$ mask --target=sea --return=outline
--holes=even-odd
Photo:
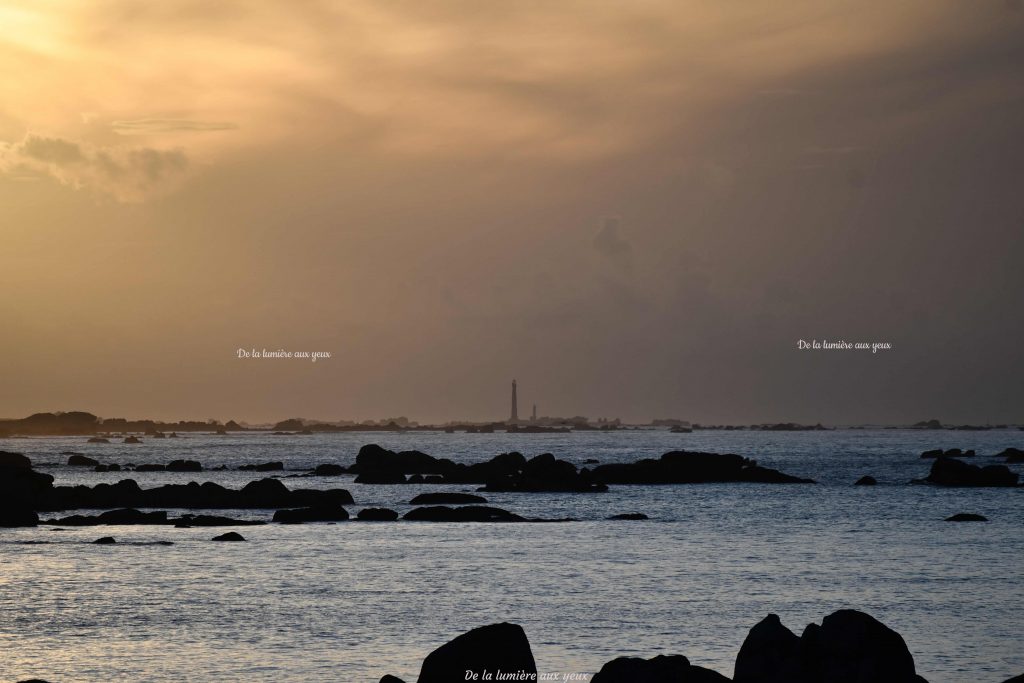
[[[944,431],[857,429],[800,432],[704,431],[676,435],[660,428],[551,434],[395,432],[274,435],[269,433],[185,434],[180,439],[142,439],[142,444],[87,444],[84,437],[0,439],[0,450],[22,452],[60,484],[92,484],[134,477],[142,487],[195,480],[235,487],[268,475],[236,469],[239,465],[281,460],[285,484],[294,488],[348,488],[356,499],[351,514],[363,507],[390,507],[404,514],[413,495],[429,491],[472,491],[472,485],[355,485],[350,477],[294,477],[321,463],[352,464],[361,445],[374,442],[393,450],[415,449],[469,464],[503,452],[550,453],[581,466],[585,460],[628,462],[680,449],[742,454],[765,466],[818,481],[813,485],[717,484],[613,487],[606,493],[487,493],[488,503],[530,517],[577,519],[563,523],[324,523],[237,528],[247,543],[213,543],[211,537],[228,529],[124,526],[0,529],[0,682],[39,678],[54,682],[308,681],[374,683],[388,673],[412,683],[426,654],[472,627],[509,620],[526,629],[540,673],[590,674],[615,657],[683,654],[695,664],[732,676],[735,657],[750,627],[772,612],[796,633],[839,608],[865,610],[904,636],[920,674],[932,682],[996,683],[1024,672],[1024,580],[1024,489],[955,489],[909,483],[926,476],[932,461],[919,457],[930,448],[976,449],[975,464],[994,464],[1004,447],[1024,447],[1024,431]],[[164,463],[184,457],[229,470],[197,473],[100,473],[66,466],[64,451],[82,452],[104,463]],[[949,523],[943,519],[958,512],[983,514],[988,523]],[[237,518],[270,519],[270,511],[217,511]],[[609,515],[646,513],[648,521],[609,521]],[[863,474],[877,478],[877,487],[853,486]],[[90,543],[105,534],[117,537],[116,546]]]

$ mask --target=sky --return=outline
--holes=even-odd
[[[632,421],[672,417],[707,423],[1024,422],[1024,315],[1024,2],[1018,0],[661,2],[547,1],[252,1],[0,0],[0,417],[18,417],[39,411],[85,410],[107,417],[270,421],[299,416],[330,420],[406,416],[423,421],[506,419],[512,378],[519,380],[520,414],[617,417]],[[888,351],[797,349],[800,341],[888,342]],[[238,358],[237,349],[330,352],[330,359]]]

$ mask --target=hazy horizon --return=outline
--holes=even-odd
[[[619,418],[629,422],[672,417],[703,423],[1014,423],[1024,421],[1024,365],[1020,361],[1024,249],[1024,8],[1019,0],[874,2],[608,3],[350,2],[240,3],[15,0],[0,7],[0,136],[0,413],[12,417],[75,408],[110,417],[276,421],[291,417],[362,420],[401,415],[426,423],[507,418],[511,378],[519,379],[520,413]],[[892,343],[886,351],[798,351],[800,339]],[[238,348],[331,352],[320,360],[237,358]]]

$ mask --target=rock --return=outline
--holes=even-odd
[[[873,486],[878,484],[877,480],[873,477],[869,475],[866,475],[857,480],[855,483],[856,486]]]
[[[568,461],[557,459],[550,453],[544,453],[526,461],[518,473],[490,479],[482,490],[487,491],[546,492],[607,492],[607,485],[593,481],[589,470],[577,471],[577,467]]]
[[[1024,674],[1022,674],[1006,680],[1002,683],[1024,683]]]
[[[168,524],[167,513],[163,511],[143,512],[136,509],[129,508],[123,509],[108,510],[95,516],[77,515],[51,520],[47,523],[65,526],[121,525],[159,525]]]
[[[307,522],[332,522],[349,520],[349,514],[343,507],[339,506],[324,505],[322,506],[308,507],[296,509],[281,509],[276,511],[272,521],[287,524],[297,524]]]
[[[313,474],[317,476],[336,476],[344,474],[347,472],[346,468],[340,465],[334,464],[320,464],[313,470]]]
[[[599,460],[594,458],[588,458],[583,461],[584,464],[599,464]]]
[[[970,449],[965,452],[958,448],[944,450],[940,449],[936,449],[923,452],[920,457],[923,459],[933,459],[943,457],[953,458],[966,457],[973,457],[977,454],[974,449]]]
[[[769,615],[752,629],[744,643],[737,658],[733,680],[737,683],[923,683],[923,679],[916,675],[913,659],[901,636],[867,614],[853,610],[840,610],[826,617],[821,625],[809,624],[799,639],[782,624],[775,615]]]
[[[92,437],[87,440],[87,443],[97,443],[106,444],[111,442],[107,438],[99,437]]]
[[[711,670],[691,665],[686,657],[681,655],[661,655],[648,659],[629,657],[621,657],[606,663],[596,675],[591,679],[591,683],[706,683],[729,682],[728,678]]]
[[[769,614],[749,631],[738,653],[734,668],[733,680],[737,682],[784,683],[801,680],[800,638],[782,624],[778,616],[774,614]]]
[[[477,628],[461,635],[430,653],[423,662],[417,683],[450,683],[467,680],[467,673],[476,674],[481,681],[484,669],[497,677],[497,673],[533,675],[533,679],[521,678],[516,680],[536,680],[537,669],[527,637],[520,626],[508,623],[500,623]]]
[[[385,472],[405,474],[443,474],[448,468],[451,461],[439,460],[419,451],[410,451],[394,452],[383,448],[376,444],[369,444],[362,447],[356,457],[356,462],[352,470],[360,474],[371,472]]]
[[[646,514],[640,513],[623,513],[610,516],[605,519],[610,520],[637,521],[648,520],[649,518]]]
[[[354,483],[378,485],[407,484],[405,475],[397,472],[389,471],[371,471],[360,474],[355,478]]]
[[[48,496],[53,489],[53,476],[31,470],[31,462],[29,458],[19,453],[0,451],[0,527],[27,527],[37,525],[39,520],[36,511],[39,507],[39,501]]]
[[[246,539],[242,536],[236,532],[229,532],[214,537],[210,540],[217,541],[232,542],[236,542],[245,541]]]
[[[411,505],[456,505],[482,503],[488,503],[487,499],[482,496],[471,494],[455,492],[439,492],[435,493],[426,493],[415,496],[409,503]]]
[[[243,465],[238,468],[239,470],[264,472],[271,471],[280,471],[284,469],[284,464],[280,461],[274,461],[272,462],[268,462],[257,464],[251,464]]]
[[[135,467],[135,471],[140,472],[165,471],[166,470],[166,466],[162,464],[143,464]]]
[[[96,539],[91,543],[95,544],[115,544],[117,540],[113,537],[107,536]]]
[[[526,520],[520,516],[498,508],[483,506],[466,506],[453,508],[444,506],[429,506],[415,508],[404,515],[402,519],[410,521],[451,522],[517,522]]]
[[[398,519],[398,513],[393,510],[385,508],[364,508],[357,514],[357,518],[361,521],[394,521]]]
[[[70,466],[87,466],[94,467],[99,465],[99,461],[81,454],[73,454],[68,458],[67,465]]]
[[[201,515],[192,515],[188,514],[182,516],[178,519],[172,521],[176,527],[208,527],[231,526],[248,526],[265,525],[267,522],[256,520],[240,520],[221,516],[200,514]]]
[[[985,516],[971,513],[957,513],[945,519],[946,522],[987,522],[988,520]]]
[[[31,469],[31,462],[29,458],[23,454],[12,452],[0,451],[0,470],[27,470]]]
[[[8,507],[0,504],[0,527],[4,528],[25,527],[33,527],[38,525],[39,521],[38,515],[35,511],[25,507]]]
[[[385,675],[380,679],[379,683],[405,683],[403,680],[391,675]]]
[[[110,464],[99,464],[94,467],[94,471],[98,472],[102,472],[121,471],[121,466],[115,462]]]
[[[199,462],[192,460],[174,460],[167,464],[166,469],[167,471],[180,472],[197,472],[202,471],[203,467]]]
[[[1019,477],[1016,473],[1011,472],[1005,465],[992,465],[984,467],[975,466],[952,458],[940,457],[935,460],[925,481],[937,485],[957,487],[1011,487],[1017,485]]]
[[[795,477],[775,470],[758,466],[755,461],[738,455],[683,451],[675,451],[663,454],[659,460],[646,459],[631,463],[620,463],[600,465],[593,470],[593,480],[608,484],[678,484],[736,482],[767,483],[814,483],[813,480]]]
[[[996,456],[1004,458],[1007,463],[1024,463],[1024,450],[1021,450],[1014,447],[1010,447],[1005,449]]]
[[[125,437],[123,442],[126,444],[139,444],[143,442],[137,437],[132,436]]]

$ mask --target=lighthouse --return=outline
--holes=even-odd
[[[512,384],[511,412],[510,423],[517,424],[519,420],[517,406],[517,384],[515,379],[513,379]]]

